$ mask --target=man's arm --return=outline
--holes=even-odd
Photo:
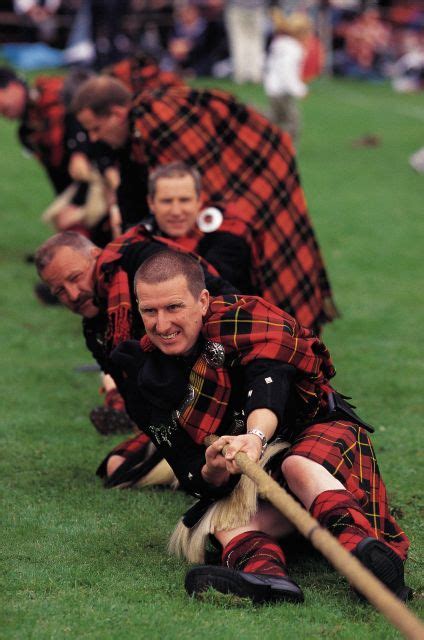
[[[284,426],[284,416],[292,381],[297,369],[284,363],[264,359],[254,361],[245,367],[246,394],[245,411],[247,432],[254,429],[263,433],[267,442],[273,438],[277,431],[281,431]],[[202,475],[205,480],[217,486],[227,482],[231,474],[239,474],[240,470],[234,459],[236,454],[241,451],[247,454],[256,463],[260,458],[264,447],[260,437],[254,433],[248,433],[237,436],[224,435],[206,450],[206,462],[202,469]],[[221,455],[222,449],[227,446],[225,458]]]

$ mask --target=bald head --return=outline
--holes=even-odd
[[[122,82],[115,78],[104,76],[95,76],[82,83],[76,91],[71,103],[71,111],[77,115],[85,109],[89,109],[97,116],[104,116],[109,114],[112,107],[117,106],[129,106],[132,98],[131,93]]]

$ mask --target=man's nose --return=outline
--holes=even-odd
[[[182,210],[182,207],[181,203],[177,201],[173,201],[171,205],[171,206],[170,210],[172,214],[177,216],[181,214]]]
[[[80,292],[78,288],[75,284],[72,283],[68,283],[66,287],[66,293],[68,298],[71,302],[75,302],[78,298],[80,294]]]
[[[167,313],[164,311],[159,311],[157,315],[156,322],[156,332],[161,334],[166,333],[169,329],[171,325],[171,323]]]

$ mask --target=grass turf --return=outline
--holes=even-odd
[[[2,232],[0,238],[1,333],[3,378],[1,423],[2,569],[0,604],[1,639],[122,638],[213,639],[295,637],[299,638],[387,639],[400,637],[371,607],[354,601],[344,580],[304,544],[292,550],[290,572],[305,590],[306,604],[253,607],[249,603],[208,593],[201,602],[188,599],[182,586],[187,565],[165,554],[166,541],[176,521],[191,499],[165,491],[121,492],[103,490],[93,474],[97,463],[120,438],[104,439],[95,433],[88,420],[88,412],[99,401],[97,374],[77,372],[76,366],[92,361],[82,342],[79,319],[63,309],[41,307],[31,293],[36,279],[33,268],[23,260],[49,233],[39,221],[39,212],[50,202],[51,190],[38,163],[24,157],[15,139],[13,124],[0,122],[2,149],[0,156]],[[406,158],[424,142],[419,136],[424,120],[421,95],[396,95],[385,85],[366,85],[358,82],[320,80],[302,105],[305,124],[298,157],[309,206],[328,267],[342,318],[324,331],[338,369],[336,387],[353,395],[362,415],[377,426],[373,440],[393,506],[412,543],[406,578],[417,594],[410,608],[422,614],[422,466],[422,358],[419,335],[423,319],[420,272],[423,234],[422,195],[424,177],[411,171]],[[219,84],[264,110],[267,104],[259,87]],[[379,146],[356,146],[354,141],[367,134],[379,136]],[[196,84],[209,87],[207,79]]]

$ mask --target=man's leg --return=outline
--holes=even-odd
[[[100,434],[105,435],[133,432],[137,430],[135,425],[131,420],[126,412],[124,400],[119,392],[113,379],[109,374],[102,374],[102,392],[105,393],[105,400],[103,406],[98,406],[91,410],[89,416],[93,425]]]
[[[198,593],[212,587],[221,592],[232,593],[242,597],[248,597],[258,603],[285,600],[295,602],[303,602],[303,594],[299,586],[288,577],[284,552],[276,540],[293,531],[293,527],[275,508],[268,504],[261,504],[256,514],[246,526],[235,529],[215,532],[215,536],[222,546],[222,566],[207,565],[193,568],[188,572],[185,583],[187,591],[191,594]]]
[[[177,486],[177,480],[171,468],[154,446],[147,435],[140,432],[137,436],[121,443],[109,453],[99,466],[96,473],[103,481],[105,488],[143,487],[152,485]]]
[[[338,538],[341,545],[356,556],[378,577],[402,599],[410,597],[410,590],[405,586],[403,576],[403,563],[410,543],[389,512],[385,487],[379,473],[375,456],[369,437],[363,429],[350,423],[338,422],[314,425],[303,432],[298,440],[290,449],[290,454],[282,463],[282,471],[289,488],[319,522]]]

